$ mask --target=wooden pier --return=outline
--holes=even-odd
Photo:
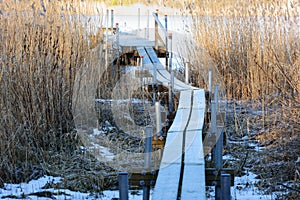
[[[216,186],[216,200],[220,194],[218,192],[221,185],[222,174],[226,174],[232,177],[229,187],[234,184],[234,174],[232,169],[223,169],[222,162],[222,146],[215,147],[219,145],[218,141],[224,129],[216,127],[221,125],[215,122],[218,115],[211,106],[211,99],[217,101],[216,96],[211,98],[213,92],[192,86],[177,79],[174,75],[168,64],[164,65],[159,60],[158,55],[164,54],[167,60],[171,55],[167,45],[171,43],[172,38],[167,29],[159,22],[157,13],[153,14],[155,22],[155,41],[150,41],[145,38],[128,33],[119,34],[118,43],[120,50],[120,55],[135,51],[134,55],[142,60],[142,69],[136,72],[136,76],[143,78],[143,77],[152,78],[153,98],[155,102],[155,87],[162,86],[169,89],[169,98],[176,94],[179,96],[179,101],[177,106],[169,105],[169,117],[172,116],[172,124],[167,131],[166,136],[161,140],[152,140],[152,145],[163,150],[159,169],[131,169],[129,183],[132,185],[154,187],[153,194],[151,198],[155,200],[164,199],[179,199],[183,200],[198,199],[206,199],[206,186]],[[212,151],[217,163],[221,162],[221,166],[217,165],[207,168],[205,156]],[[205,123],[208,129],[204,131]],[[171,98],[169,104],[173,104]],[[117,28],[115,33],[118,34]],[[215,148],[219,150],[214,151]]]

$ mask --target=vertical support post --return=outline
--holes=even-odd
[[[214,96],[214,100],[212,104],[214,108],[211,112],[212,118],[214,118],[214,120],[212,119],[214,122],[213,126],[215,127],[214,129],[216,137],[216,145],[214,149],[213,148],[214,157],[214,161],[216,170],[218,171],[222,170],[223,164],[222,158],[223,144],[223,132],[217,129],[216,114],[217,116],[218,108],[218,85],[215,85]],[[221,198],[222,193],[221,190],[222,189],[221,187],[217,185],[215,188],[215,198],[216,200],[220,200]]]
[[[119,172],[118,174],[119,190],[119,199],[122,200],[128,200],[129,196],[128,195],[128,172]]]
[[[119,58],[119,25],[120,24],[116,23],[116,34],[117,48],[117,58]]]
[[[107,8],[106,19],[106,36],[105,41],[106,45],[105,52],[105,63],[106,63],[105,67],[108,68],[108,28],[109,18],[108,20],[109,16],[109,11]]]
[[[113,35],[113,31],[114,19],[114,11],[115,10],[111,9],[111,35]]]
[[[145,150],[144,157],[144,167],[148,172],[151,167],[151,159],[152,145],[152,141],[153,127],[151,126],[147,126],[146,129]],[[146,185],[144,185],[143,188],[143,200],[149,200],[150,198],[150,186]]]
[[[151,126],[147,126],[146,129],[146,133],[145,146],[144,163],[144,167],[147,169],[151,168],[151,157],[152,147],[152,143],[153,127]]]
[[[158,23],[155,19],[155,49],[157,52],[158,48]],[[155,13],[155,14],[158,18],[158,8]]]
[[[172,68],[172,59],[173,55],[172,50],[172,33],[169,33],[168,38],[169,36],[170,42],[170,49],[171,53],[170,57],[169,68],[171,75],[171,79],[169,93],[169,112],[172,113],[174,112],[173,98],[174,90],[173,92],[174,88],[174,72]]]
[[[140,30],[140,18],[141,20],[140,8],[138,8],[138,30]]]
[[[149,8],[147,11],[147,32],[146,37],[148,41],[149,39],[149,31],[150,27],[149,26],[149,21],[150,17],[149,14],[150,16],[149,12]]]
[[[231,198],[231,194],[230,190],[231,184],[231,175],[229,174],[221,174],[221,200],[230,200]]]
[[[156,134],[161,137],[162,137],[162,130],[161,132],[162,128],[161,117],[160,102],[156,101],[158,102],[155,102],[155,106],[156,120]]]
[[[188,86],[189,82],[189,64],[187,61],[185,64],[185,82]]]
[[[212,70],[210,69],[208,73],[208,90],[210,94],[212,91]]]
[[[168,46],[168,23],[167,14],[165,14],[165,35],[166,33],[165,38],[165,44],[166,54],[165,63],[167,69],[168,67],[168,61],[169,57]]]

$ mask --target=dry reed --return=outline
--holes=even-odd
[[[97,29],[100,24],[93,24],[80,18],[81,14],[94,14],[101,15],[100,11],[95,8],[93,3],[89,4],[78,1],[71,2],[34,0],[30,1],[5,1],[0,1],[0,42],[1,46],[0,51],[0,139],[1,143],[0,152],[1,181],[14,182],[27,181],[47,172],[46,166],[50,163],[60,162],[55,157],[64,157],[52,155],[67,153],[71,154],[76,153],[80,140],[75,130],[74,112],[72,112],[74,95],[79,95],[74,90],[75,81],[87,71],[83,69],[100,68],[103,60],[99,53],[103,47],[94,45],[95,49],[91,49],[90,42],[87,36]],[[96,38],[99,42],[102,38]]]

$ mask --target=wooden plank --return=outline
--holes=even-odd
[[[204,164],[202,165],[185,165],[184,168],[184,173],[182,185],[181,200],[188,200],[197,199],[202,200],[206,199],[206,195],[205,178],[205,168]]]
[[[144,48],[145,47],[137,47],[137,49],[139,56],[143,56],[143,65],[152,64],[152,63],[147,53]]]
[[[193,105],[193,109],[204,109],[206,108],[206,104],[205,91],[204,89],[196,89],[198,90],[194,90],[194,94],[193,103],[194,101]]]
[[[173,163],[174,164],[164,165],[164,166],[160,168],[156,182],[156,184],[153,192],[152,199],[159,200],[173,199],[177,199],[177,195],[179,182],[180,176],[181,164]]]
[[[194,130],[196,131],[186,131],[185,146],[185,157],[184,164],[187,165],[203,165],[205,164],[204,157],[202,141],[202,130],[197,130],[199,131]]]
[[[168,165],[174,163],[181,164],[182,158],[182,144],[183,136],[182,132],[170,132],[172,133],[168,133],[165,145],[160,168],[165,167],[163,166]]]

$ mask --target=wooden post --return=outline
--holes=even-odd
[[[119,190],[119,199],[122,200],[128,200],[129,196],[128,195],[128,172],[119,172],[118,174]]]

